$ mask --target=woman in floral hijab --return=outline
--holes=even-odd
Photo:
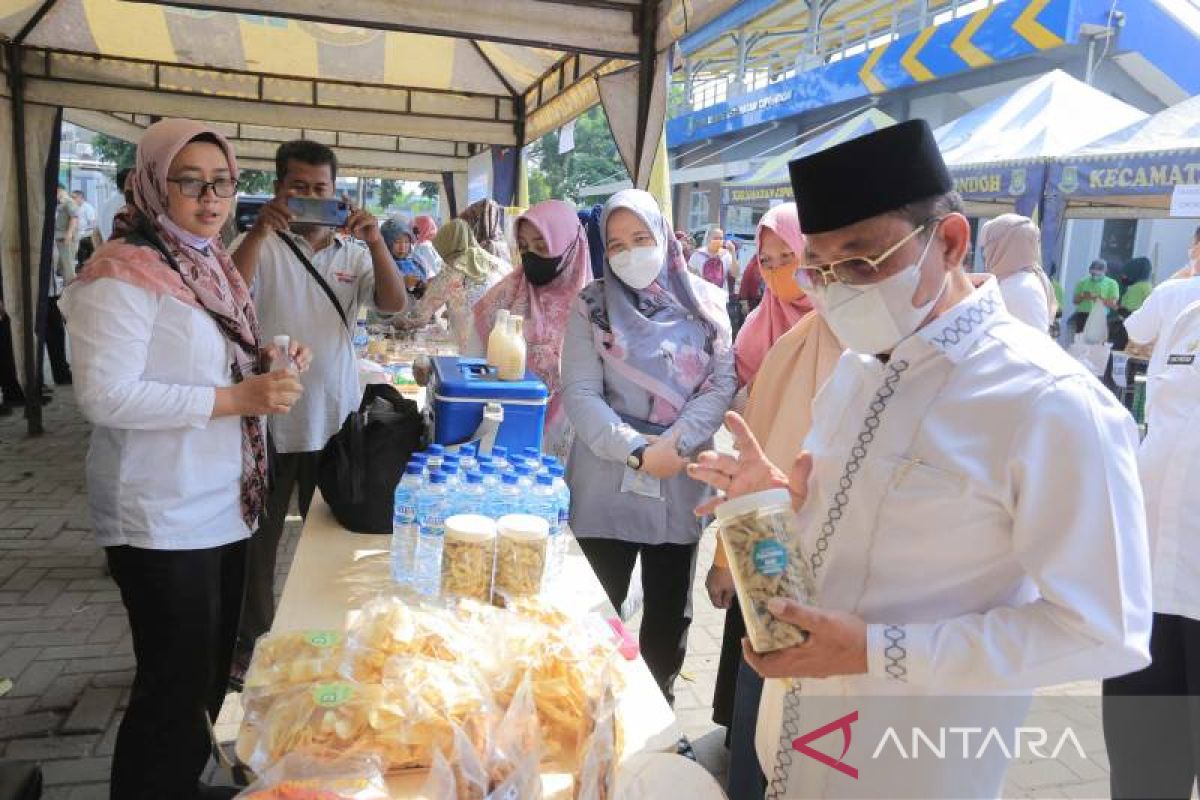
[[[124,237],[105,243],[63,295],[62,306],[72,338],[76,398],[93,428],[87,467],[89,506],[95,532],[128,613],[137,667],[129,701],[116,741],[110,782],[113,798],[187,798],[217,796],[198,783],[211,751],[206,717],[215,721],[225,696],[242,603],[248,537],[257,526],[266,491],[267,467],[263,415],[286,413],[303,390],[295,371],[306,367],[310,354],[293,342],[290,365],[265,373],[279,353],[262,349],[251,295],[218,237],[236,202],[238,167],[229,143],[209,126],[188,120],[168,119],[149,126],[139,144],[133,182],[134,216]]]
[[[729,322],[723,292],[687,270],[679,245],[650,194],[626,189],[609,200],[602,215],[606,259],[603,278],[583,288],[568,320],[561,365],[563,401],[576,435],[569,463],[568,481],[572,491],[572,528],[614,606],[620,608],[626,597],[635,560],[641,558],[645,606],[639,641],[644,658],[667,700],[673,699],[673,685],[683,661],[691,618],[691,590],[701,526],[691,511],[706,498],[706,489],[683,473],[689,455],[710,445],[737,388]]]

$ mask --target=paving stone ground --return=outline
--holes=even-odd
[[[12,690],[0,697],[0,758],[41,762],[46,775],[46,800],[88,800],[108,797],[108,776],[117,726],[128,697],[134,665],[126,617],[116,587],[106,574],[103,555],[91,538],[83,478],[88,429],[65,388],[45,410],[46,435],[28,439],[21,416],[0,419],[0,680],[12,679]],[[703,583],[714,545],[710,537],[703,543],[695,580],[695,615],[687,660],[677,690],[677,714],[703,765],[723,780],[728,766],[722,730],[711,722],[711,702],[722,631],[722,615],[710,606]],[[1007,798],[1106,798],[1108,769],[1099,722],[1098,686],[1090,683],[1055,688],[1051,694],[1072,694],[1081,700],[1071,719],[1089,759],[1021,762],[1013,765],[1003,796]],[[278,587],[282,586],[295,547],[298,525],[289,524],[279,564]]]

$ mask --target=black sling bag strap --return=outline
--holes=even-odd
[[[325,279],[317,270],[292,239],[282,231],[277,231],[279,236],[301,262],[308,272],[322,289],[334,308],[348,332],[350,328],[345,311],[333,290]]]

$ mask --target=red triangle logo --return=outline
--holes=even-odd
[[[843,762],[851,744],[852,734],[851,725],[859,719],[857,710],[846,715],[793,740],[791,745],[794,750],[834,769],[854,779],[859,779],[858,769]],[[836,759],[824,753],[809,747],[810,743],[838,730],[842,732],[843,744],[840,756]]]

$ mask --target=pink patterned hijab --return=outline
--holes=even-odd
[[[558,200],[548,200],[534,205],[518,219],[518,225],[523,221],[531,224],[546,241],[550,256],[562,258],[560,272],[550,283],[536,288],[528,281],[519,265],[485,295],[473,308],[477,335],[485,343],[492,329],[497,309],[506,309],[525,318],[524,334],[527,342],[527,359],[529,366],[547,385],[551,393],[548,415],[548,426],[556,426],[564,415],[560,400],[560,356],[572,302],[592,277],[587,235],[572,205]]]
[[[751,384],[769,349],[802,318],[814,309],[811,300],[805,295],[792,302],[784,302],[771,292],[769,287],[764,289],[762,302],[748,317],[740,331],[735,344],[736,367],[740,386]],[[785,241],[797,256],[802,256],[805,244],[798,217],[798,210],[795,203],[784,203],[771,208],[760,220],[757,231],[757,244],[761,249],[762,231],[767,228]]]
[[[184,147],[198,138],[215,142],[226,155],[233,178],[238,174],[237,160],[228,142],[218,132],[201,123],[184,119],[165,119],[146,129],[138,146],[133,185],[136,218],[128,235],[148,241],[150,247],[124,240],[112,240],[101,246],[79,275],[78,282],[85,283],[104,277],[125,281],[158,294],[167,294],[208,313],[231,345],[231,373],[234,383],[258,371],[259,341],[257,320],[251,295],[218,236],[206,241],[180,228],[168,215],[168,177],[171,164]],[[244,521],[253,529],[263,508],[267,475],[266,442],[262,418],[243,417],[241,509]],[[146,257],[155,244],[161,245],[164,256]]]
[[[680,246],[652,195],[642,190],[628,189],[616,193],[604,206],[600,225],[607,244],[607,220],[613,212],[621,208],[637,215],[653,235],[664,260],[659,276],[647,289],[635,290],[619,280],[606,260],[603,278],[587,286],[579,295],[593,328],[593,341],[600,356],[616,372],[647,391],[653,397],[649,423],[666,426],[674,424],[687,401],[711,380],[716,356],[731,347],[731,331],[724,292],[688,271]]]

